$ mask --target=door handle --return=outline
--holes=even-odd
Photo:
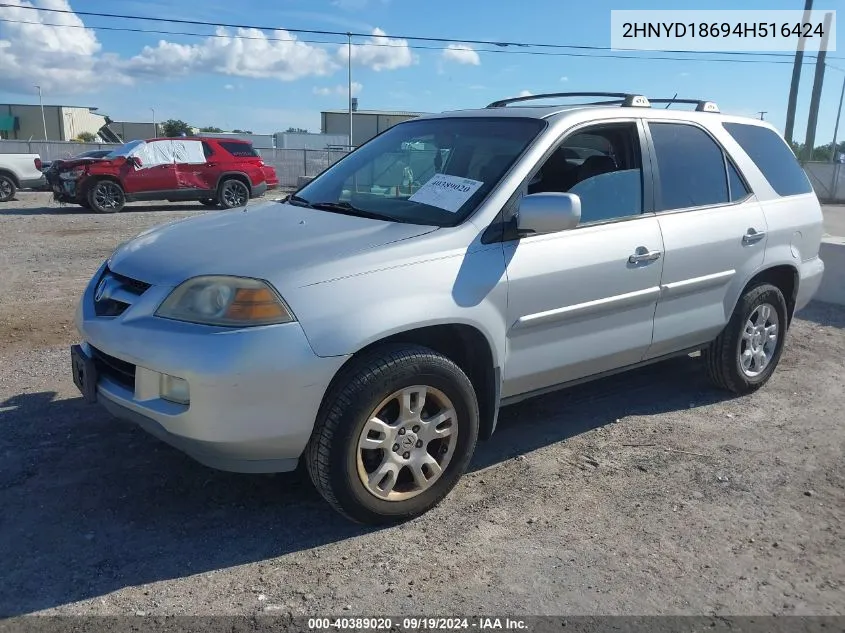
[[[636,249],[634,253],[628,258],[628,262],[632,264],[653,261],[657,260],[661,255],[661,251],[653,250],[649,250],[648,248],[641,246]]]
[[[749,228],[745,234],[742,239],[743,244],[748,245],[756,243],[762,240],[766,237],[766,231],[757,231],[753,228]]]

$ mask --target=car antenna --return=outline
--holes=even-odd
[[[679,93],[675,93],[672,98],[667,104],[665,108],[665,109],[669,109],[670,105],[673,103],[675,98],[677,98],[678,94]]]

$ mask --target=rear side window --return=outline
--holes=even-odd
[[[754,162],[777,194],[784,196],[804,194],[812,191],[812,187],[804,171],[783,139],[771,129],[764,127],[739,123],[723,123],[723,126]]]
[[[228,141],[220,141],[220,146],[230,154],[237,157],[259,157],[259,155],[252,145],[248,143]]]
[[[649,123],[658,165],[659,177],[659,188],[656,203],[657,210],[662,211],[727,203],[729,198],[725,159],[721,147],[704,131],[691,125],[668,123]]]

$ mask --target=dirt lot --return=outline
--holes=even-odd
[[[300,474],[269,476],[236,475],[209,470],[134,428],[80,402],[69,375],[67,345],[76,339],[71,319],[75,302],[89,276],[118,243],[153,224],[207,211],[190,205],[142,207],[111,217],[49,207],[46,194],[25,194],[0,209],[0,536],[0,616],[41,612],[76,614],[415,614],[845,614],[845,388],[845,310],[814,303],[795,320],[781,365],[769,385],[753,396],[733,399],[707,386],[696,358],[682,358],[623,377],[601,381],[504,409],[497,436],[480,446],[470,472],[440,508],[402,527],[373,530],[350,525],[329,509]]]

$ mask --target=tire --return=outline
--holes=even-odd
[[[86,194],[86,199],[92,210],[101,213],[116,213],[122,210],[125,204],[125,195],[122,188],[117,182],[110,180],[100,180],[91,185]]]
[[[250,196],[250,189],[243,181],[233,178],[229,178],[221,182],[218,189],[218,197],[217,202],[222,208],[229,209],[244,206],[248,203]]]
[[[401,522],[423,514],[437,505],[454,487],[465,471],[474,451],[478,436],[479,416],[476,395],[469,379],[452,361],[428,348],[414,345],[391,345],[382,347],[356,360],[337,377],[324,399],[305,456],[310,477],[323,498],[339,512],[355,522],[374,525]],[[396,393],[411,393],[405,413],[416,413],[416,425],[412,414],[403,423],[398,416],[402,396],[392,399]],[[382,447],[374,450],[361,449],[358,442],[371,442]],[[387,474],[373,486],[365,484],[364,479],[377,480],[377,471]],[[379,415],[385,423],[375,425],[370,421]],[[420,385],[427,389],[420,405]],[[412,466],[424,482],[414,478]],[[369,439],[377,432],[385,437]],[[444,424],[450,432],[439,430]],[[439,472],[431,468],[436,461]],[[373,488],[384,489],[377,495]],[[445,416],[439,423],[438,415]]]
[[[199,200],[200,203],[205,206],[210,207],[217,207],[219,204],[218,200],[209,198],[207,199],[203,199]]]
[[[0,174],[0,202],[7,202],[12,200],[17,192],[17,188],[15,182],[11,177],[5,174]]]
[[[775,286],[765,282],[748,289],[738,303],[725,329],[702,353],[709,379],[717,387],[738,394],[746,394],[757,390],[769,380],[781,357],[787,331],[787,307],[782,292]],[[774,331],[776,338],[772,343],[771,335]],[[771,325],[775,325],[775,331],[771,330]]]

